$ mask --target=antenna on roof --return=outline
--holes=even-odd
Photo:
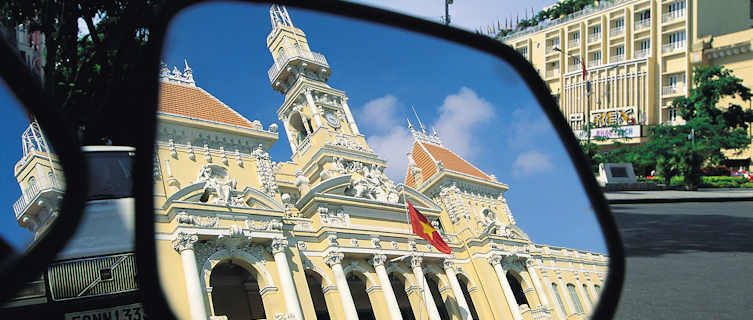
[[[293,27],[292,21],[290,18],[285,6],[281,6],[274,3],[270,8],[270,14],[271,22],[273,29],[280,25],[284,25],[288,26]]]
[[[425,129],[414,107],[412,105],[411,107],[417,119],[422,132],[422,133],[426,134]]]

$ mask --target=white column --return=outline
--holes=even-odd
[[[575,280],[576,278],[576,286],[578,290],[577,291],[579,292],[584,303],[583,303],[585,310],[583,310],[587,313],[591,311],[592,310],[591,303],[587,294],[583,289],[582,286],[583,285],[580,281],[579,279],[580,275],[576,275]]]
[[[392,319],[402,320],[402,317],[397,300],[395,295],[385,267],[386,255],[380,254],[375,254],[370,262],[374,267],[380,283],[390,315]]]
[[[513,320],[523,320],[519,307],[509,284],[506,277],[506,272],[502,266],[501,263],[503,256],[499,254],[493,254],[489,259],[490,264],[494,267],[498,277],[501,285],[509,308],[512,313]]]
[[[461,319],[466,320],[471,319],[471,313],[464,295],[457,278],[452,262],[445,260],[443,264],[446,274],[446,275],[449,280],[451,287],[459,308]]]
[[[566,319],[566,315],[564,315],[557,300],[557,295],[558,293],[554,291],[552,285],[552,281],[550,281],[542,269],[542,276],[543,276],[547,286],[547,290],[549,290],[551,297],[555,300],[552,307],[556,312],[558,316],[559,319]]]
[[[341,263],[344,256],[344,254],[340,252],[330,252],[325,258],[325,262],[330,266],[333,272],[338,292],[343,308],[346,320],[358,320],[357,310],[356,309],[350,292],[346,277]]]
[[[526,262],[526,269],[532,280],[534,287],[543,306],[548,307],[549,303],[545,291],[544,291],[537,273],[535,267],[535,262],[529,258]]]
[[[349,124],[354,135],[359,135],[360,133],[355,120],[352,115],[349,106],[347,102],[348,97],[343,97],[342,104],[343,104],[343,108],[348,119]]]
[[[588,288],[592,295],[594,302],[594,304],[597,304],[599,299],[599,295],[596,291],[594,285],[588,276],[586,279]]]
[[[563,294],[568,310],[569,314],[567,315],[575,314],[577,311],[574,306],[572,299],[571,299],[569,290],[562,280],[562,276],[560,275],[558,271],[556,276],[557,278],[558,286]]]
[[[190,316],[192,320],[207,320],[207,313],[202,289],[194,251],[194,245],[198,240],[197,234],[191,234],[180,232],[172,241],[173,248],[181,254],[182,261],[188,299]]]
[[[287,312],[292,315],[298,320],[304,320],[304,318],[297,292],[290,270],[285,251],[287,244],[285,238],[276,238],[272,241],[271,248],[277,268],[284,298]]]
[[[318,129],[319,128],[323,126],[322,125],[321,115],[318,110],[311,94],[311,89],[307,88],[304,92],[305,97],[310,108],[310,110],[314,118],[316,124]]]
[[[419,291],[426,306],[427,312],[430,320],[440,320],[439,313],[435,303],[431,292],[428,287],[421,265],[423,257],[417,256],[412,256],[410,262],[413,272],[419,287]]]

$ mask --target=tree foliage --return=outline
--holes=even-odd
[[[731,71],[720,66],[699,66],[693,70],[693,87],[687,96],[674,99],[672,105],[686,122],[682,125],[674,125],[662,124],[649,128],[648,141],[640,146],[627,146],[615,141],[613,151],[599,153],[594,146],[584,146],[584,151],[591,159],[593,166],[607,162],[631,162],[635,168],[655,167],[658,175],[663,177],[668,186],[674,176],[683,176],[685,189],[696,190],[701,184],[702,171],[701,167],[707,165],[717,165],[726,159],[725,151],[734,150],[740,151],[750,145],[752,139],[747,133],[748,124],[753,121],[753,110],[745,110],[736,101],[751,101],[751,90],[743,85],[741,79],[734,76]],[[726,106],[720,104],[720,100],[729,98]]]
[[[20,24],[29,23],[43,32],[45,36],[47,55],[45,71],[44,88],[71,121],[81,129],[83,144],[98,144],[110,139],[115,144],[132,144],[128,132],[115,132],[110,124],[129,110],[114,110],[108,107],[108,102],[128,100],[125,91],[117,89],[128,87],[128,80],[134,78],[135,66],[133,62],[142,58],[149,39],[149,30],[167,0],[143,0],[139,1],[115,0],[70,1],[64,0],[25,0],[21,1],[8,1],[0,3],[0,22],[11,29]],[[79,37],[78,19],[86,23],[89,33]]]
[[[753,110],[745,110],[731,99],[727,106],[719,106],[719,102],[724,98],[738,98],[743,101],[751,101],[751,90],[742,84],[742,79],[735,77],[731,71],[720,66],[699,66],[693,70],[693,87],[687,96],[674,99],[672,105],[686,121],[685,125],[679,126],[673,130],[660,135],[655,135],[649,138],[668,140],[677,142],[674,152],[674,158],[678,165],[679,173],[685,178],[685,188],[690,189],[696,189],[701,183],[701,166],[705,164],[716,165],[727,158],[723,150],[735,150],[740,151],[750,145],[752,139],[747,133],[748,123],[753,121]]]

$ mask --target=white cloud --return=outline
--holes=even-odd
[[[513,175],[517,178],[550,171],[553,167],[552,161],[551,161],[549,156],[541,152],[532,150],[521,154],[516,158],[512,165]]]
[[[462,87],[457,94],[453,94],[446,97],[443,104],[439,109],[440,114],[439,118],[435,124],[443,144],[451,150],[469,160],[474,159],[479,145],[474,138],[473,133],[476,126],[489,121],[494,118],[494,109],[491,103],[480,97],[471,89],[466,87]]]
[[[357,119],[363,119],[358,123],[363,124],[364,128],[372,134],[382,134],[388,132],[394,127],[396,123],[400,123],[398,118],[395,114],[398,102],[396,97],[392,95],[386,95],[386,96],[375,99],[368,102],[361,108],[357,110],[356,115]]]
[[[367,138],[367,142],[374,151],[387,161],[387,167],[384,172],[393,180],[398,183],[402,183],[408,166],[408,158],[406,154],[410,151],[414,139],[408,129],[404,127],[395,126],[385,135],[372,135]]]
[[[387,161],[387,167],[385,171],[388,177],[399,183],[402,182],[407,168],[408,160],[406,155],[410,150],[413,140],[412,135],[401,120],[396,111],[399,105],[401,105],[396,97],[392,95],[385,95],[385,96],[371,100],[355,111],[358,122],[361,129],[367,136],[367,143],[380,157]]]
[[[402,104],[396,96],[386,95],[370,101],[355,111],[360,125],[367,136],[367,144],[381,157],[386,160],[388,165],[386,172],[389,177],[397,182],[402,182],[408,166],[408,159],[406,155],[412,147],[413,138],[404,121],[397,111]],[[436,127],[443,143],[446,147],[470,161],[477,154],[479,147],[474,145],[473,141],[478,141],[478,137],[474,137],[475,128],[478,124],[485,123],[494,118],[494,108],[489,102],[480,97],[470,88],[462,87],[458,92],[447,96],[438,110],[439,116],[435,123],[428,127]]]
[[[505,19],[515,20],[519,16],[523,18],[531,15],[531,9],[537,12],[544,7],[556,3],[556,0],[503,1],[498,0],[459,0],[449,6],[452,25],[470,30],[483,29],[490,25],[496,25],[498,21],[504,24]],[[444,1],[436,0],[414,0],[410,1],[400,0],[352,0],[352,1],[397,11],[434,21],[440,21],[445,14]]]
[[[537,140],[548,134],[554,134],[546,116],[537,105],[531,105],[525,108],[519,108],[513,111],[511,115],[511,121],[509,121],[511,132],[508,138],[508,145],[516,147],[525,147],[537,143]]]

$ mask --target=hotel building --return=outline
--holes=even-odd
[[[680,124],[684,122],[670,105],[674,98],[687,95],[692,85],[692,69],[699,65],[721,65],[732,70],[748,88],[753,87],[753,52],[750,47],[753,36],[753,2],[746,0],[617,0],[613,1],[594,1],[594,5],[577,12],[508,34],[499,40],[513,47],[533,65],[547,83],[560,105],[561,111],[579,138],[586,139],[586,133],[583,129],[588,120],[595,125],[591,137],[626,138],[625,143],[643,143],[648,133],[647,127],[661,123]],[[750,147],[741,154],[729,154],[731,167],[749,166],[753,151]],[[750,102],[736,101],[745,108],[751,108]],[[588,70],[583,78],[581,59]],[[720,106],[727,106],[729,101],[721,101]],[[620,126],[622,130],[612,130],[615,125]]]

